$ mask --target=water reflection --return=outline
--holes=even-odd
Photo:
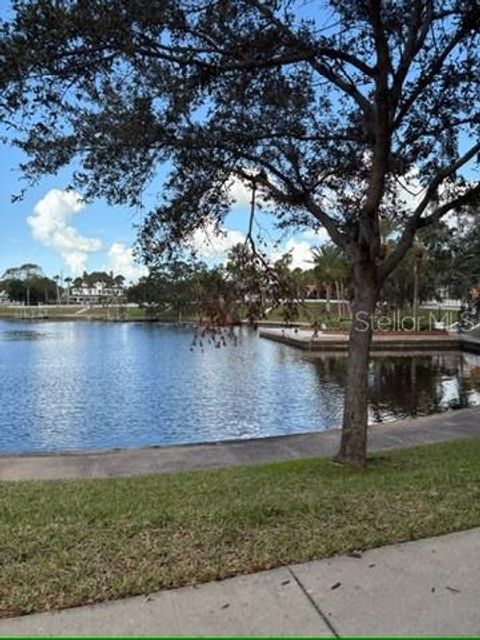
[[[448,351],[431,354],[421,353],[394,354],[390,353],[373,354],[370,362],[369,379],[369,394],[370,418],[372,422],[380,422],[420,415],[427,415],[450,408],[464,408],[480,403],[480,356],[457,352]],[[341,401],[347,374],[347,357],[338,353],[327,355],[322,354],[309,357],[316,370],[319,386],[324,389],[334,384],[340,395],[335,400]]]
[[[146,324],[62,323],[8,323],[0,321],[0,360],[2,422],[0,428],[0,451],[54,450],[80,448],[119,447],[243,438],[323,430],[340,425],[346,373],[346,357],[338,354],[310,355],[287,346],[261,339],[247,329],[240,332],[238,346],[190,351],[191,329]],[[370,401],[372,421],[377,422],[445,409],[452,404],[467,406],[480,401],[480,357],[457,353],[430,355],[388,355],[372,358],[370,372]],[[10,332],[49,336],[49,340],[1,338]]]
[[[40,331],[18,330],[6,330],[0,332],[0,340],[35,340],[44,339],[50,336],[46,333]]]

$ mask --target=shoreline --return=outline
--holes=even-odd
[[[463,333],[454,333],[438,330],[440,331],[375,331],[372,337],[371,354],[377,354],[384,351],[399,352],[411,350],[424,352],[453,351],[467,352],[476,354],[480,353],[480,338]],[[349,333],[332,330],[326,330],[314,336],[313,332],[300,329],[280,327],[265,327],[259,329],[259,337],[310,352],[347,352],[349,345]]]
[[[0,453],[0,481],[47,480],[120,477],[235,466],[248,466],[265,463],[304,458],[333,456],[337,450],[341,429],[333,428],[328,430],[304,433],[197,443],[170,444],[125,448],[85,449],[77,450],[12,453]],[[466,437],[480,436],[480,405],[463,409],[451,410],[426,416],[415,417],[369,426],[369,452],[454,440]]]

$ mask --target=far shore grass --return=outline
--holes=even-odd
[[[33,313],[43,311],[48,314],[48,320],[71,320],[86,321],[90,320],[115,321],[121,320],[134,321],[154,321],[174,323],[183,322],[198,322],[197,315],[185,313],[179,317],[179,314],[171,309],[161,309],[152,315],[143,307],[131,307],[121,309],[117,312],[114,308],[100,307],[85,308],[80,305],[43,305],[29,308]],[[337,314],[338,310],[333,302],[328,313],[326,303],[317,301],[306,301],[298,306],[298,316],[291,322],[307,325],[323,325],[331,329],[349,331],[352,320],[348,317],[339,318]],[[457,319],[458,312],[438,309],[425,309],[421,308],[419,312],[422,318],[419,329],[431,329],[434,320],[442,321],[451,326]],[[26,307],[18,306],[0,305],[0,319],[18,319]],[[278,307],[268,313],[266,321],[285,324],[285,316],[282,308]],[[408,310],[397,311],[398,317],[409,316]]]
[[[310,459],[259,466],[106,480],[0,483],[0,617],[79,605],[208,581],[338,554],[480,526],[480,438],[454,442],[393,451],[373,457],[367,470],[346,469],[323,459]]]
[[[34,313],[46,312],[49,320],[62,319],[77,320],[100,319],[105,320],[110,317],[115,318],[115,313],[114,308],[101,307],[97,306],[90,308],[83,307],[80,305],[76,306],[70,305],[42,305],[29,307],[17,306],[0,305],[0,318],[21,319],[21,314],[26,311]],[[129,308],[125,316],[129,319],[144,319],[147,317],[145,308]]]

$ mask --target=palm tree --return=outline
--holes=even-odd
[[[70,298],[70,288],[72,281],[73,281],[71,277],[67,277],[65,278],[67,297],[67,304],[69,304]]]
[[[60,304],[60,291],[59,287],[60,277],[59,275],[55,275],[53,278],[56,284],[56,289],[57,305]]]
[[[339,302],[344,296],[344,283],[347,277],[348,269],[344,254],[340,248],[333,244],[326,244],[312,249],[314,269],[315,275],[325,288],[326,294],[326,307],[327,313],[330,313],[332,292],[334,285],[336,290],[336,295]],[[341,314],[340,301],[338,306],[339,318]]]

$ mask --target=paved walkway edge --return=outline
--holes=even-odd
[[[371,353],[400,351],[431,352],[453,350],[461,350],[462,344],[458,334],[450,334],[446,332],[419,333],[397,332],[385,332],[372,335]],[[259,330],[259,337],[278,342],[304,350],[332,352],[337,351],[348,351],[349,339],[348,333],[322,332],[315,336],[313,329],[295,328],[287,328],[267,328]]]
[[[49,454],[0,455],[0,481],[43,480],[117,477],[183,471],[231,466],[250,465],[312,457],[329,457],[337,452],[340,436],[340,429],[334,429],[329,431],[215,443],[111,450],[70,452]],[[430,416],[372,426],[369,431],[369,452],[454,440],[465,437],[480,436],[480,406]]]
[[[261,635],[342,637],[358,635],[379,636],[477,636],[480,629],[480,580],[480,528],[432,538],[374,549],[351,556],[342,556],[266,571],[193,587],[186,587],[94,605],[0,620],[0,636],[196,636]]]

